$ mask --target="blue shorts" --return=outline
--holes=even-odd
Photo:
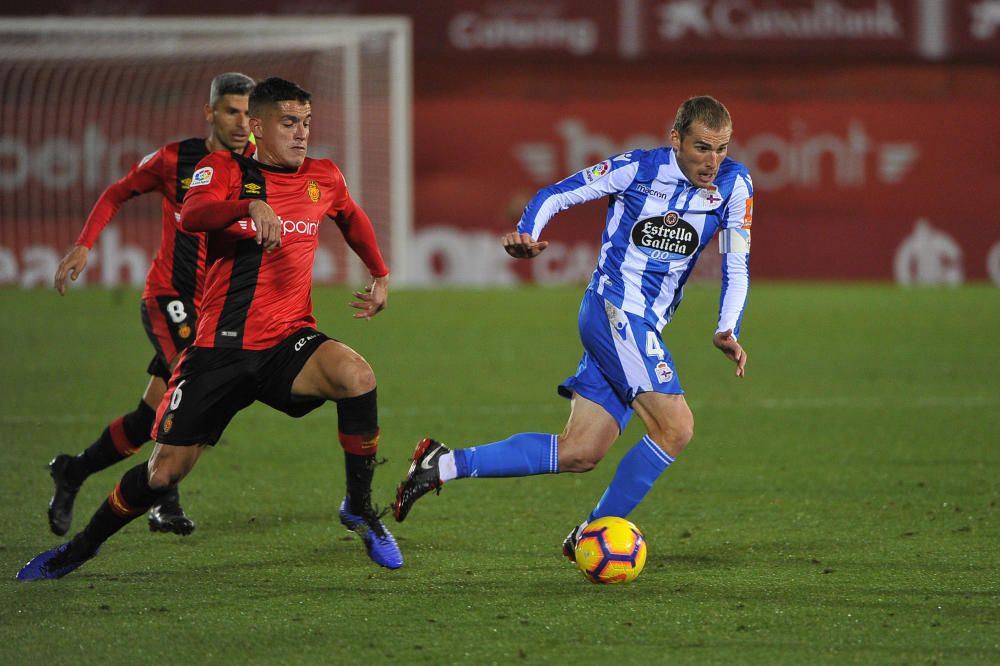
[[[618,423],[620,431],[624,430],[632,414],[631,403],[639,393],[650,391],[675,395],[684,394],[670,352],[663,346],[659,333],[654,326],[643,318],[623,311],[589,288],[581,304],[578,321],[580,337],[585,350],[575,374],[558,387],[560,395],[569,398],[574,392],[602,406]]]

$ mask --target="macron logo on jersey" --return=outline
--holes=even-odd
[[[207,185],[211,183],[214,171],[212,167],[204,167],[194,172],[191,179],[190,187],[194,187]]]

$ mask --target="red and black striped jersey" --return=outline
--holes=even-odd
[[[207,230],[208,260],[209,264],[195,342],[197,347],[221,347],[257,350],[270,348],[302,327],[315,326],[311,300],[312,272],[320,225],[326,215],[333,218],[351,248],[360,256],[374,277],[388,275],[369,218],[351,197],[341,172],[332,161],[307,158],[298,169],[267,166],[253,158],[220,152],[209,155],[197,167],[182,209],[182,226],[188,230]],[[253,199],[265,200],[282,222],[281,247],[265,253],[255,240],[256,228],[248,212]]]
[[[181,206],[197,164],[209,153],[204,138],[191,138],[167,144],[136,163],[126,175],[105,189],[91,211],[76,243],[90,248],[125,201],[145,193],[156,191],[162,193],[161,240],[147,275],[143,298],[162,296],[178,296],[188,299],[198,307],[204,282],[206,248],[203,234],[183,231],[179,223]]]

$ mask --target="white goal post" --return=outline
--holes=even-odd
[[[207,134],[202,108],[208,100],[210,79],[221,72],[239,71],[258,79],[277,75],[294,81],[313,94],[313,119],[309,155],[332,158],[343,170],[352,194],[372,219],[395,284],[406,284],[406,250],[412,230],[412,53],[410,19],[398,17],[361,18],[336,16],[262,17],[88,18],[0,19],[0,285],[40,286],[51,283],[58,259],[75,238],[98,194],[140,158],[167,142]],[[141,284],[159,239],[160,197],[152,194],[127,202],[99,239],[82,283],[110,285]],[[315,272],[316,282],[356,282],[364,278],[363,268],[331,225],[321,237]]]

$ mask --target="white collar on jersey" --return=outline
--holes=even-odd
[[[667,174],[680,182],[682,182],[689,186],[693,185],[682,172],[677,163],[676,152],[672,147],[668,147],[670,159],[667,168]]]

